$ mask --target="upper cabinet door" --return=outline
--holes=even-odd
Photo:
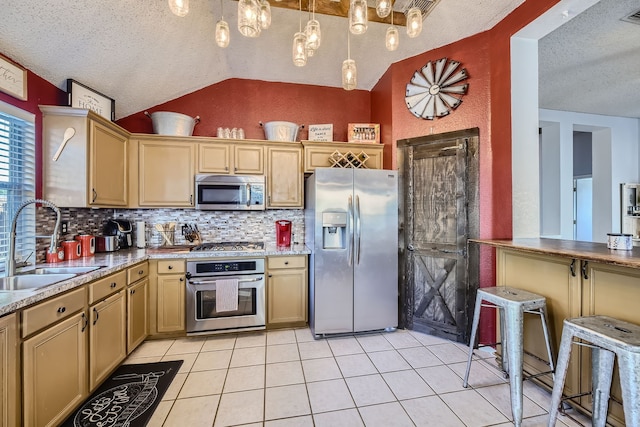
[[[140,140],[139,145],[139,205],[147,207],[192,207],[194,199],[195,153],[195,144],[181,141],[175,142],[170,141]]]
[[[128,165],[127,158],[127,147],[128,139],[97,122],[90,121],[90,140],[89,192],[88,199],[90,205],[105,206],[126,206],[128,185],[127,176]]]
[[[264,174],[264,146],[238,145],[234,145],[234,169],[232,173],[237,174],[251,174],[260,175]]]
[[[302,152],[301,148],[277,147],[267,147],[268,170],[267,183],[268,189],[267,196],[267,208],[303,208],[303,184],[302,161]]]
[[[200,143],[198,146],[198,173],[206,173],[227,174],[231,174],[231,146],[228,144],[214,144]]]

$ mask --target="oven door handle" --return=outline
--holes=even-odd
[[[221,278],[220,279],[208,280],[189,280],[189,284],[196,285],[201,285],[214,284],[219,280],[225,280]],[[238,280],[238,283],[257,282],[263,280],[263,276],[255,278],[242,280]]]

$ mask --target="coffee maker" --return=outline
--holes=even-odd
[[[117,236],[118,243],[119,249],[124,249],[129,248],[133,246],[133,229],[132,222],[128,220],[120,219],[110,219],[105,225],[103,229],[103,234],[106,236]]]

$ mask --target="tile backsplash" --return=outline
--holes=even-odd
[[[152,236],[155,224],[176,222],[175,245],[189,244],[180,232],[182,224],[197,224],[200,231],[203,242],[236,241],[263,241],[267,243],[275,243],[275,220],[290,220],[292,224],[292,242],[304,243],[304,210],[269,210],[256,212],[234,211],[207,211],[180,209],[101,209],[79,208],[60,208],[62,220],[68,222],[68,232],[60,235],[61,240],[68,240],[79,234],[101,235],[103,227],[109,219],[128,219],[134,224],[138,221],[145,221],[148,236]],[[36,235],[45,236],[52,234],[55,224],[55,216],[49,208],[38,207],[36,215]],[[49,238],[39,237],[36,242],[37,252],[37,263],[45,262],[45,252],[49,245]],[[151,239],[148,244],[153,244],[157,239]]]

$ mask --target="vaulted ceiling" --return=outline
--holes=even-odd
[[[190,0],[190,12],[184,17],[173,16],[166,0],[121,0],[99,1],[55,0],[21,0],[4,3],[0,15],[0,51],[63,90],[66,79],[72,78],[116,100],[116,118],[123,117],[229,78],[237,78],[341,87],[341,62],[347,58],[347,20],[341,17],[315,14],[320,23],[323,37],[320,48],[304,67],[295,67],[292,61],[292,42],[294,33],[308,20],[309,13],[276,6],[272,7],[272,26],[255,39],[244,38],[236,29],[237,2],[232,0]],[[370,90],[392,63],[458,40],[492,27],[525,0],[440,0],[423,22],[424,29],[417,38],[409,39],[401,26],[400,46],[396,52],[388,52],[383,45],[387,24],[371,22],[365,35],[351,36],[351,55],[358,67],[358,89]],[[219,48],[214,42],[214,28],[222,13],[231,28],[231,42],[226,49]],[[332,0],[316,0],[317,7]]]
[[[333,15],[315,14],[321,25],[323,40],[320,48],[304,67],[294,67],[291,57],[293,34],[309,19],[308,0],[302,0],[303,12],[295,11],[296,0],[272,1],[272,26],[255,39],[244,38],[236,29],[237,2],[233,0],[191,0],[189,13],[183,18],[171,14],[166,0],[122,0],[100,1],[54,0],[22,0],[3,3],[0,15],[0,54],[6,55],[64,90],[66,79],[72,78],[116,100],[116,118],[120,118],[230,78],[238,78],[340,87],[342,62],[347,56],[347,19],[335,15],[344,14],[346,0],[315,0],[316,10],[338,10]],[[640,64],[640,26],[619,19],[640,8],[639,0],[602,0],[539,41],[540,106],[545,108],[640,118],[640,79],[636,77]],[[384,36],[389,24],[372,22],[364,35],[350,36],[351,54],[358,67],[358,89],[370,90],[391,64],[489,29],[525,0],[436,0],[423,23],[424,29],[417,38],[410,39],[400,26],[400,46],[396,52],[388,52],[384,47]],[[226,49],[219,48],[214,42],[214,28],[222,13],[231,28],[231,43]],[[424,3],[430,0],[395,0],[397,10],[414,1]]]

